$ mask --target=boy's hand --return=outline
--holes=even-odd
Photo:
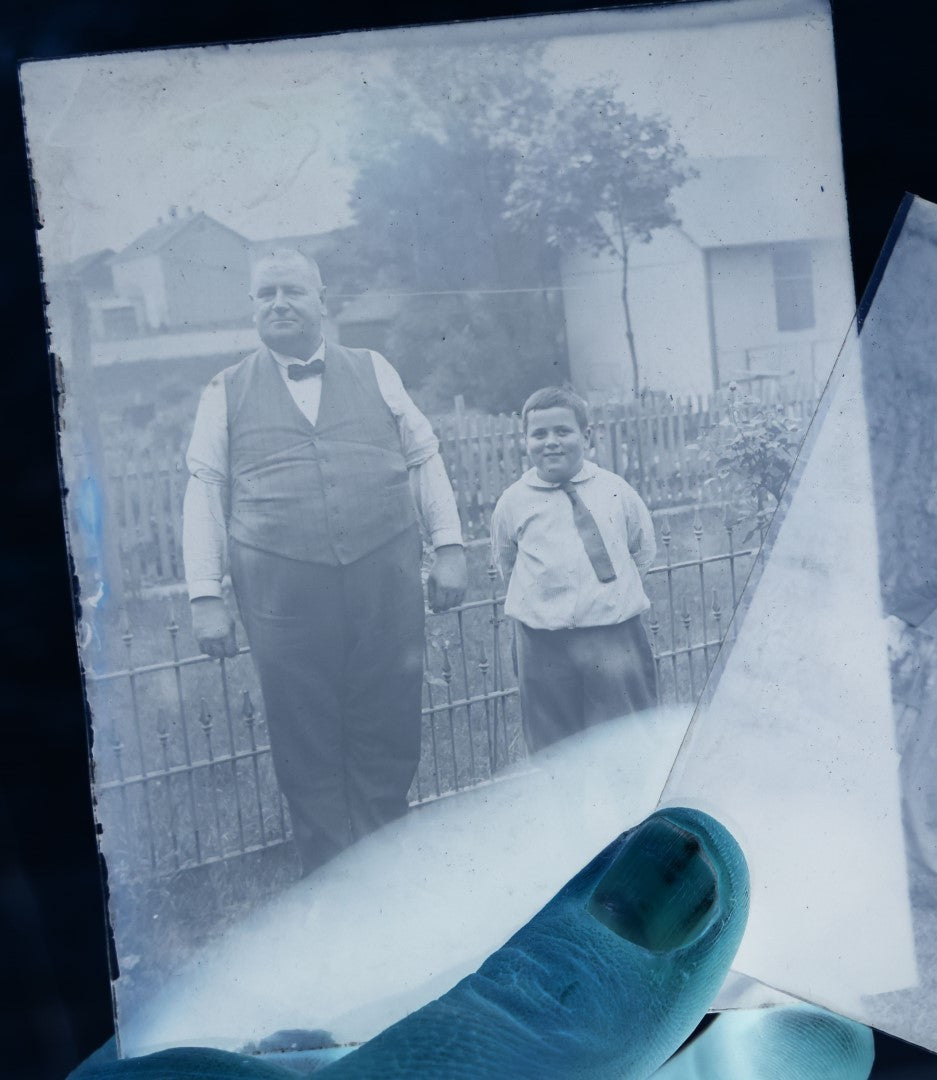
[[[467,587],[467,569],[464,549],[459,545],[446,545],[436,549],[434,564],[428,576],[427,587],[429,604],[432,611],[437,612],[448,610],[462,603]]]
[[[213,658],[230,657],[236,656],[238,651],[234,620],[228,611],[223,599],[214,597],[200,597],[191,602],[193,632],[199,647],[204,653]]]

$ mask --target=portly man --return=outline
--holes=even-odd
[[[204,653],[217,657],[236,654],[234,622],[221,595],[226,561],[262,688],[276,774],[287,802],[304,872],[310,872],[357,839],[404,813],[420,754],[424,628],[420,520],[437,553],[427,584],[430,606],[439,611],[460,604],[465,593],[466,571],[458,513],[432,427],[408,396],[395,370],[380,354],[324,342],[325,289],[317,266],[295,250],[280,250],[260,259],[252,273],[253,316],[262,347],[215,377],[202,394],[187,458],[190,477],[184,504],[183,548],[195,636]]]

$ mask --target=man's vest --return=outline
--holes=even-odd
[[[369,352],[327,344],[320,405],[316,425],[312,425],[292,399],[272,354],[264,347],[224,372],[229,442],[228,535],[245,545],[292,559],[333,565],[352,563],[397,536],[417,520],[395,418],[382,396]]]

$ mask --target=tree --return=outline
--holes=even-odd
[[[505,197],[516,171],[516,149],[496,138],[515,109],[549,113],[552,101],[539,46],[520,45],[507,49],[442,49],[418,55],[405,49],[396,57],[391,78],[360,89],[362,127],[349,151],[357,172],[352,194],[356,223],[347,249],[354,252],[356,265],[346,277],[346,290],[381,289],[400,295],[399,309],[389,333],[388,351],[407,383],[430,408],[444,407],[456,392],[464,394],[467,404],[495,411],[512,411],[537,385],[566,378],[568,371],[557,256],[538,227],[519,235],[504,218]]]
[[[619,260],[621,269],[621,295],[635,395],[640,393],[640,371],[634,338],[628,288],[629,256],[633,243],[649,241],[654,231],[679,222],[670,198],[672,191],[697,173],[688,165],[684,148],[675,139],[666,121],[659,116],[640,117],[615,97],[611,88],[601,86],[554,92],[551,110],[516,109],[498,142],[516,148],[514,176],[506,195],[505,219],[518,231],[545,230],[547,243],[560,250],[590,250],[596,254],[611,253]]]
[[[525,303],[518,303],[514,294],[488,295],[469,292],[455,292],[441,296],[419,296],[410,298],[394,321],[388,336],[388,352],[421,407],[432,414],[449,410],[456,395],[462,395],[469,406],[492,412],[513,411],[538,387],[566,379],[565,358],[556,341],[556,326],[563,321],[560,296],[547,297],[548,320],[541,317],[541,297],[524,296]]]

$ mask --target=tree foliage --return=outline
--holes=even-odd
[[[629,251],[634,243],[650,241],[654,231],[679,222],[670,193],[695,174],[666,121],[659,116],[643,117],[630,110],[606,85],[556,92],[550,113],[517,113],[498,141],[516,145],[519,159],[506,198],[506,219],[522,232],[532,228],[544,229],[547,244],[564,251],[589,250],[596,254],[609,253],[619,259],[622,275],[621,294],[635,394],[640,391],[640,373],[633,333],[628,290]]]
[[[431,409],[450,408],[454,394],[464,394],[467,404],[493,411],[513,411],[537,385],[568,377],[563,310],[558,294],[558,260],[538,228],[520,237],[503,217],[506,194],[516,169],[516,151],[493,138],[514,109],[548,109],[549,95],[537,45],[512,49],[442,50],[418,58],[406,51],[396,56],[391,79],[362,89],[362,114],[368,120],[351,153],[358,172],[352,196],[356,219],[353,242],[356,264],[347,278],[350,288],[383,290],[400,295],[399,312],[391,327],[388,353],[409,385]]]
[[[542,44],[526,44],[417,54],[402,49],[395,58],[391,77],[361,88],[363,126],[350,152],[358,173],[353,192],[355,261],[347,280],[353,289],[379,289],[400,294],[400,310],[391,332],[397,354],[390,357],[415,387],[438,401],[452,390],[464,394],[468,405],[510,411],[537,385],[568,377],[563,309],[557,300],[562,252],[571,248],[613,252],[623,262],[623,300],[637,388],[638,378],[627,293],[627,249],[676,219],[669,193],[692,173],[663,119],[639,117],[616,99],[608,87],[562,91],[544,61]]]
[[[734,384],[730,384],[729,410],[701,439],[702,448],[713,472],[712,482],[720,483],[722,497],[726,502],[730,519],[734,524],[753,519],[755,524],[747,539],[766,523],[778,505],[790,475],[802,437],[801,424],[786,415],[782,404],[769,405],[751,397],[739,398]]]
[[[522,402],[538,387],[566,379],[565,356],[556,344],[557,327],[562,325],[562,302],[558,294],[528,296],[520,305],[513,295],[488,295],[470,292],[412,298],[402,309],[389,334],[388,349],[406,385],[414,388],[414,395],[423,410],[436,413],[450,410],[455,395],[462,395],[470,406],[493,412],[518,410]]]

